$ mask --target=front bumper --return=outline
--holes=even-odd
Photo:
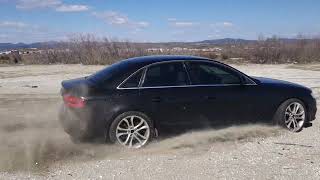
[[[310,121],[314,121],[316,118],[317,107],[317,103],[315,98],[312,98],[312,101],[309,103],[308,108],[308,120]]]

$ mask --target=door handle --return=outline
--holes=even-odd
[[[211,101],[211,100],[215,100],[217,98],[213,96],[205,96],[205,99]]]
[[[159,97],[153,97],[152,100],[152,102],[160,102],[161,100],[161,98]]]

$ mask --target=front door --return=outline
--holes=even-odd
[[[176,131],[180,128],[182,129],[188,127],[189,124],[192,124],[194,114],[193,109],[190,109],[193,103],[191,97],[192,93],[189,88],[189,79],[186,70],[182,61],[175,62],[165,62],[157,64],[152,65],[146,69],[144,80],[140,89],[140,96],[143,101],[145,107],[146,107],[157,124],[158,128],[169,131],[172,130]]]
[[[201,123],[205,126],[217,127],[222,126],[226,126],[234,124],[241,124],[248,123],[252,107],[252,102],[249,97],[252,89],[250,86],[244,84],[242,78],[239,74],[224,66],[216,63],[202,62],[193,61],[186,63],[191,81],[191,86],[197,94],[192,96],[198,96],[197,105],[195,106],[197,113],[199,116],[199,123]]]

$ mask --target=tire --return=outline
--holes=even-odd
[[[298,132],[302,131],[304,126],[307,121],[307,113],[306,115],[307,110],[304,104],[301,100],[295,98],[291,98],[283,102],[278,108],[274,116],[273,120],[274,124],[278,125],[287,129],[290,131],[294,132]],[[303,111],[304,112],[303,115],[299,115],[300,117],[296,117],[300,119],[295,119],[295,115],[288,114],[288,108],[292,109],[291,108],[299,104],[301,105],[298,110],[301,111],[299,114]],[[293,119],[291,120],[294,121],[297,127],[293,129],[294,125],[292,121],[291,124],[290,122],[290,117],[291,115]],[[302,120],[301,116],[304,119]]]
[[[154,138],[155,132],[154,126],[152,121],[148,116],[143,113],[135,111],[130,111],[121,114],[115,118],[111,125],[109,129],[109,139],[111,143],[115,143],[130,148],[140,148],[146,145]],[[133,126],[131,122],[131,120],[133,116]]]

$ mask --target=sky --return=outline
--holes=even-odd
[[[145,42],[197,41],[210,39],[233,38],[256,39],[260,36],[268,37],[275,35],[285,38],[292,38],[300,34],[308,36],[320,36],[320,0],[314,0],[87,0],[0,0],[0,43],[9,42],[13,43],[22,42],[26,43],[48,41],[66,41],[80,34],[91,34],[99,38],[105,37],[120,40]]]

